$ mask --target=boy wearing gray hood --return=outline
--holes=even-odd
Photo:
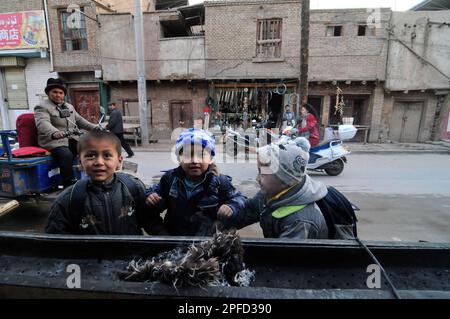
[[[255,195],[252,199],[248,199],[243,209],[233,216],[222,214],[221,218],[229,218],[229,222],[239,229],[259,221],[265,238],[319,239],[328,239],[328,228],[324,217],[315,202],[327,196],[327,187],[320,182],[312,180],[306,173],[306,166],[308,162],[310,145],[307,139],[301,137],[294,140],[276,142],[258,149],[258,175],[257,180],[261,187],[261,191]]]

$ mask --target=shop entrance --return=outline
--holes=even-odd
[[[296,84],[292,83],[280,85],[279,83],[226,83],[215,85],[211,87],[209,104],[211,108],[211,123],[215,128],[225,130],[228,126],[234,129],[241,128],[246,129],[250,127],[263,126],[272,128],[281,126],[281,120],[285,105],[294,103],[289,98],[295,88]],[[276,93],[281,92],[282,94]]]
[[[272,98],[268,101],[268,106],[269,116],[270,128],[280,127],[281,125],[282,116],[283,112],[283,95],[277,94],[272,94]]]

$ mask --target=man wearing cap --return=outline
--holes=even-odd
[[[42,101],[34,107],[35,116],[35,120],[38,132],[38,142],[39,146],[50,151],[58,164],[63,181],[63,187],[69,186],[75,182],[72,170],[72,164],[73,160],[77,154],[77,146],[78,136],[73,135],[69,137],[65,137],[65,131],[76,127],[87,130],[91,130],[97,126],[89,122],[79,115],[71,104],[69,104],[64,101],[67,91],[64,83],[59,79],[49,78],[45,89],[48,99]]]
[[[134,156],[134,153],[129,145],[125,140],[123,134],[124,131],[123,126],[123,122],[122,113],[117,109],[116,104],[115,102],[109,102],[108,105],[108,109],[110,112],[110,116],[109,121],[106,127],[109,131],[115,134],[119,139],[123,148],[124,148],[128,155],[127,157],[130,158]]]
[[[328,191],[325,185],[320,182],[312,180],[306,173],[306,166],[308,162],[310,144],[305,138],[301,137],[294,140],[273,143],[258,149],[258,175],[257,180],[261,187],[261,191],[254,197],[246,202],[244,209],[233,216],[221,211],[218,217],[228,219],[236,228],[242,228],[259,221],[265,238],[319,239],[328,239],[328,228],[324,217],[315,202],[325,197]]]

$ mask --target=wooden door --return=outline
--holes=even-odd
[[[419,136],[420,126],[422,114],[423,104],[422,102],[417,102],[415,103],[408,103],[405,114],[405,122],[403,130],[402,135],[401,141],[407,143],[414,143],[418,142]]]
[[[423,109],[423,102],[396,102],[394,106],[394,110],[390,126],[390,140],[398,142],[407,143],[414,143],[418,142],[421,121]]]
[[[76,110],[81,116],[87,120],[92,123],[98,123],[101,117],[100,112],[100,98],[98,89],[92,88],[88,88],[84,89],[71,89],[71,100]]]
[[[193,127],[193,112],[192,101],[170,101],[170,105],[171,119],[172,130],[180,127],[187,128]]]

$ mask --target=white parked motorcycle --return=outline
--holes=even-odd
[[[357,129],[352,125],[340,125],[337,130],[333,132],[333,136],[324,141],[318,146],[310,149],[310,157],[307,168],[314,171],[325,171],[325,173],[331,176],[337,176],[343,172],[345,163],[347,163],[347,158],[345,157],[351,154],[351,152],[347,146],[343,145],[343,141],[352,139],[356,135]],[[296,130],[288,127],[283,131],[283,135],[292,136],[296,134]]]

